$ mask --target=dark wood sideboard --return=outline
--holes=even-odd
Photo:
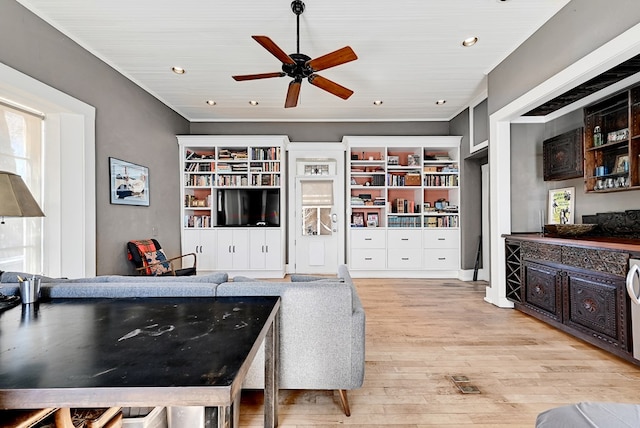
[[[572,335],[634,363],[640,365],[640,361],[633,358],[633,350],[631,328],[631,303],[626,291],[625,279],[628,271],[630,258],[640,258],[640,241],[601,237],[579,238],[562,238],[543,236],[539,234],[514,234],[505,236],[506,254],[506,297],[514,303],[515,308]]]

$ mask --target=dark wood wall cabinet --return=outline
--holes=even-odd
[[[584,141],[584,164],[585,192],[608,192],[640,189],[640,86],[636,86],[601,101],[584,109],[585,136]]]
[[[506,270],[507,288],[506,297],[514,303],[515,308],[640,366],[640,362],[632,357],[633,350],[631,328],[630,300],[626,292],[625,279],[629,266],[629,257],[638,257],[640,248],[638,244],[612,241],[551,238],[536,234],[506,235]]]

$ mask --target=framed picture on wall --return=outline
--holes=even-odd
[[[143,166],[110,157],[109,160],[110,165],[109,169],[110,173],[110,203],[115,204],[128,205],[149,206],[149,172],[148,168]]]
[[[548,224],[574,224],[574,205],[575,187],[569,187],[567,188],[555,189],[549,191],[548,212]]]

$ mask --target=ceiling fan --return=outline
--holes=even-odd
[[[343,64],[358,59],[351,47],[347,46],[314,59],[300,52],[300,15],[304,12],[305,4],[300,0],[294,0],[291,4],[292,11],[297,16],[297,53],[288,55],[267,36],[255,36],[251,37],[278,59],[282,62],[282,71],[269,73],[231,76],[237,81],[252,80],[288,76],[294,79],[289,84],[284,108],[289,108],[297,106],[302,80],[306,78],[313,85],[345,100],[352,95],[353,91],[317,74],[315,72]]]

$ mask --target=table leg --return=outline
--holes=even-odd
[[[276,316],[273,323],[269,329],[265,338],[265,379],[264,402],[264,426],[268,428],[278,427],[278,394],[279,390],[278,379],[278,368],[277,366],[279,346],[278,341],[278,322],[279,316]]]

